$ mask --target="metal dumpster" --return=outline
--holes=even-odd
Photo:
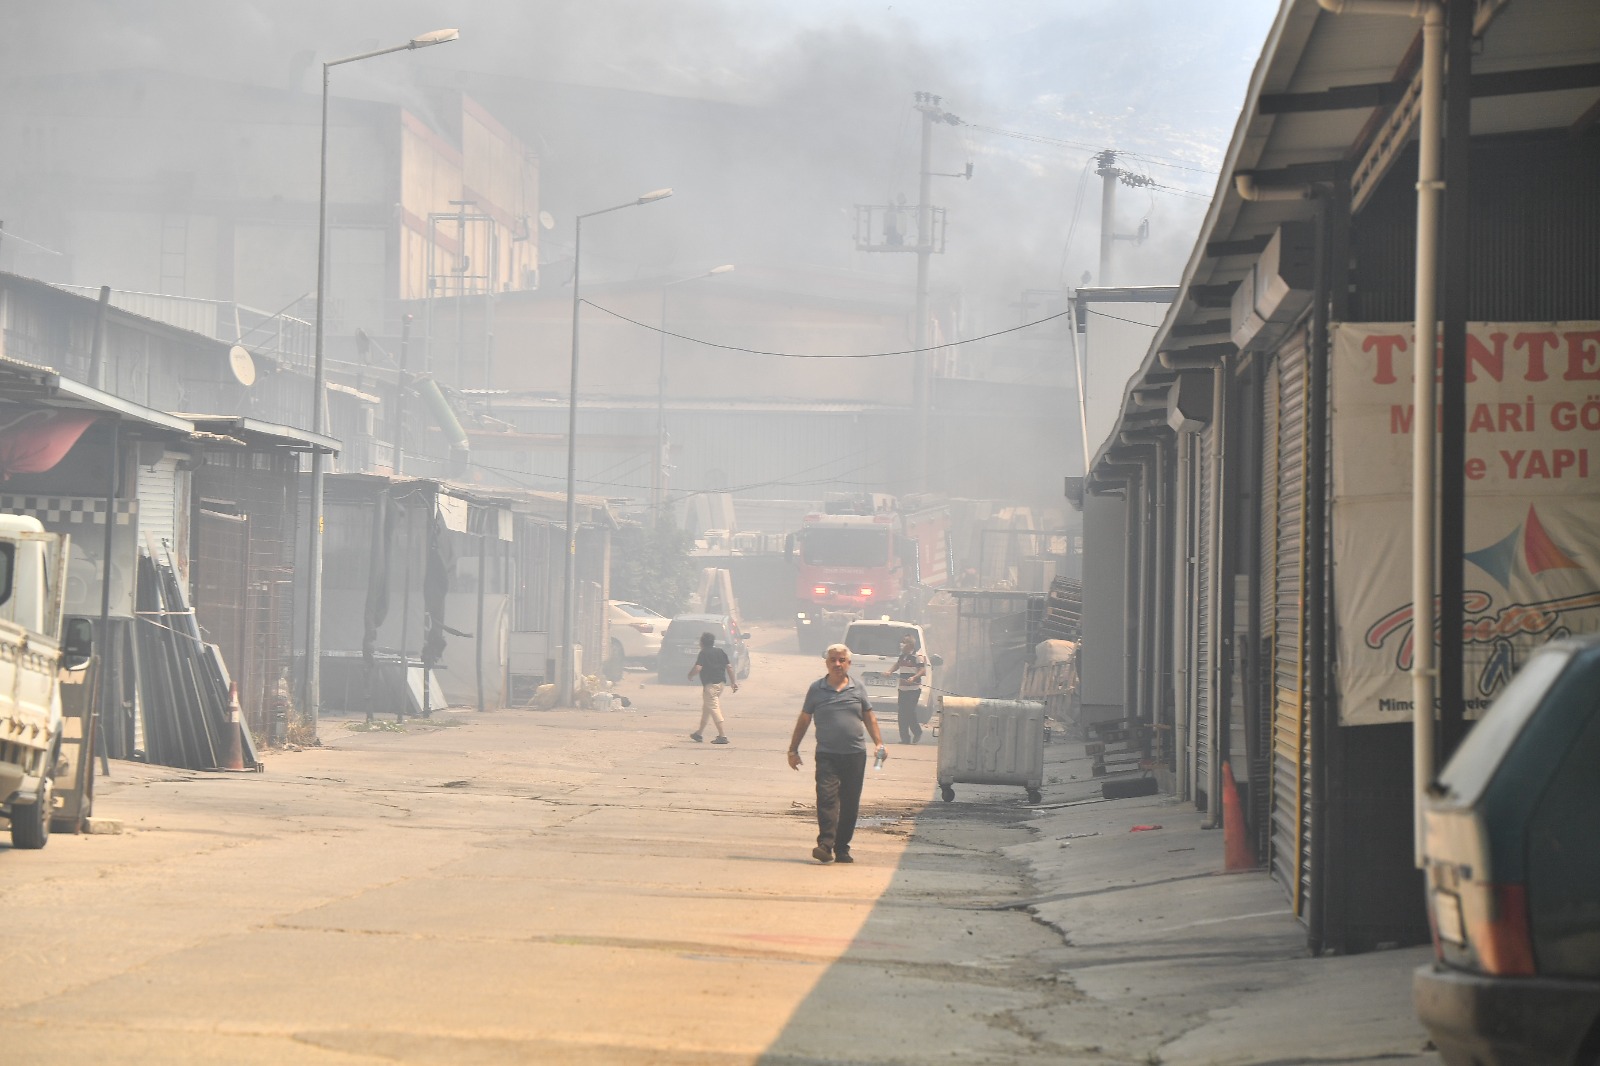
[[[954,783],[1011,784],[1026,788],[1029,803],[1039,803],[1043,779],[1044,703],[1036,701],[995,700],[967,697],[945,696],[941,702],[937,768],[937,776],[943,800],[954,800]]]

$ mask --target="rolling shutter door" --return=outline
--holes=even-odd
[[[1212,739],[1213,649],[1211,613],[1215,566],[1212,519],[1215,502],[1214,451],[1215,427],[1209,425],[1197,435],[1196,460],[1198,464],[1197,488],[1194,512],[1197,520],[1197,561],[1195,569],[1197,620],[1195,632],[1195,728],[1194,743],[1196,763],[1195,786],[1196,797],[1205,792],[1208,811],[1215,799],[1209,795],[1210,783],[1208,772]]]
[[[1261,383],[1260,406],[1261,411],[1259,488],[1257,522],[1259,543],[1257,624],[1259,635],[1251,681],[1256,688],[1257,739],[1252,764],[1253,785],[1250,796],[1252,835],[1259,855],[1271,855],[1273,793],[1275,788],[1273,730],[1275,678],[1273,654],[1277,605],[1277,533],[1279,462],[1278,450],[1280,391],[1278,366],[1275,361],[1268,368]]]
[[[137,481],[137,493],[139,504],[139,543],[161,559],[163,546],[176,562],[179,556],[178,517],[179,513],[177,457],[165,456],[152,466],[139,469]]]
[[[1310,870],[1310,737],[1304,703],[1306,662],[1304,593],[1307,562],[1304,544],[1306,463],[1306,360],[1303,345],[1282,350],[1275,367],[1278,390],[1277,428],[1276,541],[1273,554],[1275,573],[1273,636],[1273,763],[1271,864],[1274,877],[1285,887],[1297,916],[1305,918]]]

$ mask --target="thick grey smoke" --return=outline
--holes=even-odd
[[[338,69],[335,93],[399,101],[426,115],[430,88],[458,87],[482,99],[541,155],[541,203],[562,223],[546,240],[545,258],[559,269],[572,215],[671,184],[675,199],[616,226],[597,227],[584,257],[591,270],[613,276],[650,275],[730,261],[871,270],[910,280],[912,257],[860,255],[852,244],[853,204],[917,198],[917,129],[911,93],[931,90],[967,122],[1078,142],[1081,149],[1006,138],[964,126],[938,128],[933,170],[958,173],[971,161],[974,179],[935,179],[934,201],[950,208],[949,251],[934,266],[935,284],[960,289],[976,327],[1015,322],[1019,293],[1074,282],[1096,263],[1099,180],[1083,172],[1092,147],[1114,147],[1202,169],[1215,168],[1272,7],[1268,0],[1216,8],[1168,0],[1065,4],[1023,0],[1005,5],[949,0],[896,5],[823,0],[799,6],[752,0],[477,0],[473,2],[264,0],[224,3],[188,0],[136,6],[109,0],[59,0],[47,5],[8,5],[8,31],[0,40],[0,67],[13,76],[145,67],[314,93],[320,60],[395,43],[439,26],[459,26],[463,39],[446,47]],[[1118,228],[1131,231],[1148,216],[1151,238],[1142,246],[1121,245],[1120,282],[1170,283],[1182,265],[1215,176],[1133,160],[1159,183],[1190,192],[1122,190]]]

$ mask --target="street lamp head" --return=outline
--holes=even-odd
[[[673,191],[670,187],[649,192],[639,197],[636,203],[640,205],[667,198],[673,195]]]
[[[736,267],[730,263],[717,266],[708,271],[708,275],[713,275],[724,274],[733,271]]]
[[[454,41],[459,39],[459,30],[454,28],[436,30],[413,38],[407,46],[411,49],[416,49]]]

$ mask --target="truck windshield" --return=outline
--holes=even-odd
[[[803,559],[807,564],[819,566],[870,567],[886,565],[888,555],[888,538],[886,530],[874,528],[812,528],[805,531],[802,548]]]

